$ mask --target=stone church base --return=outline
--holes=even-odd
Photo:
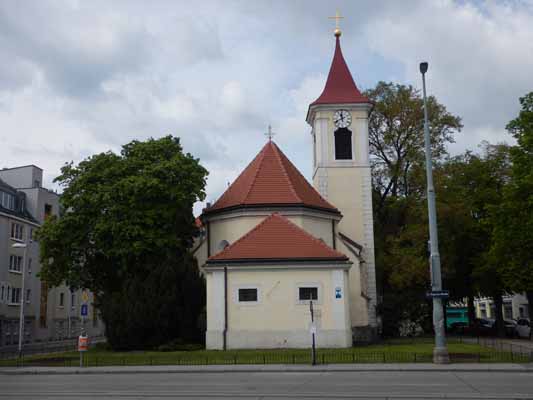
[[[354,345],[359,344],[366,344],[376,342],[378,339],[378,332],[377,327],[373,327],[368,325],[366,326],[360,326],[352,327],[352,341]]]
[[[312,342],[311,335],[308,330],[295,330],[291,331],[227,331],[227,349],[264,349],[287,348],[310,348]],[[319,330],[316,335],[316,346],[324,348],[342,348],[351,347],[352,343],[351,331],[347,330]],[[223,333],[220,331],[206,331],[206,349],[223,349]]]

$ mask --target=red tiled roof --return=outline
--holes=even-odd
[[[203,212],[208,213],[219,210],[241,206],[256,206],[274,205],[278,206],[295,205],[307,206],[332,211],[338,213],[337,209],[325,200],[320,195],[308,182],[282,152],[274,142],[269,141],[254,159],[216,202]]]
[[[314,237],[278,213],[274,213],[238,240],[217,254],[209,258],[207,262],[222,262],[250,260],[313,260],[317,261],[325,260],[345,261],[349,259],[343,254],[329,247],[322,241]]]
[[[355,83],[348,67],[344,59],[340,45],[339,37],[337,36],[334,56],[323,92],[310,106],[321,104],[352,103],[370,103],[370,100],[360,92]]]

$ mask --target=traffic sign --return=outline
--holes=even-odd
[[[80,352],[84,352],[88,350],[88,343],[89,339],[88,336],[84,336],[80,335],[78,338],[78,351]]]
[[[84,317],[88,315],[88,305],[86,304],[82,304],[81,307],[80,312],[81,316],[85,316]]]
[[[445,299],[449,298],[449,291],[447,290],[438,290],[440,291],[435,291],[427,292],[426,295],[429,298],[438,298]]]

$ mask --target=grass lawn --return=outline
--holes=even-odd
[[[87,366],[136,365],[203,365],[226,364],[303,364],[311,362],[310,349],[241,350],[218,351],[212,350],[177,351],[162,352],[158,351],[145,351],[115,352],[98,347],[92,349],[85,354],[85,361]],[[405,362],[431,362],[432,358],[433,343],[429,340],[397,340],[381,344],[361,346],[345,349],[317,349],[317,362],[326,364],[331,363],[382,363]],[[475,344],[463,343],[451,340],[448,345],[452,362],[531,362],[528,356],[499,351]],[[30,356],[24,359],[24,365],[61,366],[79,365],[79,352],[65,352],[52,354]],[[0,360],[0,366],[17,365],[17,360]]]

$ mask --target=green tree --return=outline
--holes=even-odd
[[[469,151],[453,158],[442,165],[440,178],[438,184],[440,213],[442,217],[438,220],[445,240],[441,242],[443,261],[444,280],[452,295],[457,301],[467,296],[469,305],[469,318],[473,320],[473,297],[480,294],[492,297],[495,303],[497,328],[500,335],[504,335],[502,307],[502,296],[505,292],[505,285],[498,272],[497,265],[489,255],[493,239],[493,227],[491,210],[502,202],[505,188],[509,179],[510,169],[509,146],[503,144],[493,145],[483,142],[481,154],[475,154]]]
[[[110,152],[94,155],[75,166],[71,163],[65,165],[56,179],[64,189],[60,202],[65,211],[61,218],[49,218],[38,233],[41,249],[42,277],[53,286],[65,282],[70,286],[87,288],[94,292],[97,300],[96,304],[106,325],[106,335],[114,348],[137,348],[157,345],[175,338],[194,339],[198,337],[197,319],[204,306],[205,292],[203,281],[189,252],[196,230],[192,208],[195,202],[205,197],[204,189],[207,172],[191,154],[184,154],[178,138],[168,136],[157,140],[133,141],[123,146],[120,155]]]
[[[511,178],[506,188],[503,201],[499,206],[494,208],[494,235],[495,239],[492,248],[491,255],[498,265],[499,270],[510,289],[516,292],[526,292],[529,304],[530,318],[533,310],[533,173],[533,91],[520,99],[521,110],[518,116],[507,125],[507,129],[517,141],[517,145],[510,149],[512,163]]]
[[[378,213],[385,207],[386,199],[412,195],[421,196],[423,191],[418,182],[413,182],[412,176],[421,174],[416,169],[423,170],[424,161],[423,102],[419,91],[412,87],[393,83],[380,82],[373,88],[364,92],[375,104],[369,119],[369,136],[374,186],[376,194],[376,209]],[[440,160],[447,154],[446,144],[454,141],[453,135],[460,131],[462,127],[460,118],[449,113],[444,105],[440,104],[434,96],[428,96],[428,115],[430,122],[430,132],[432,147],[432,155],[435,160]]]
[[[466,296],[469,300],[470,317],[473,321],[473,300],[476,295],[481,294],[493,297],[496,303],[501,305],[505,286],[497,270],[497,265],[487,256],[492,242],[491,207],[501,203],[505,185],[509,178],[509,148],[505,145],[491,145],[484,143],[481,154],[470,152],[451,158],[437,164],[434,170],[437,204],[441,262],[444,287],[450,291],[450,300],[462,301]],[[386,260],[378,260],[385,268],[386,279],[383,294],[383,309],[386,334],[395,334],[399,321],[406,320],[416,322],[426,330],[431,328],[431,308],[424,296],[430,285],[427,242],[428,238],[428,222],[426,198],[411,196],[394,201],[395,208],[388,204],[388,215],[396,215],[400,209],[403,225],[399,227],[395,234],[386,236]],[[495,308],[501,312],[497,315],[498,327],[503,335],[503,317],[500,306]],[[419,177],[419,186],[423,185],[425,177]]]
[[[411,223],[416,223],[428,213],[422,206],[425,196],[424,149],[423,120],[423,102],[419,92],[411,86],[380,82],[375,87],[364,93],[374,102],[374,107],[369,119],[369,134],[373,181],[374,220],[376,249],[376,268],[379,291],[382,297],[380,309],[383,318],[385,334],[396,334],[401,320],[415,321],[426,327],[429,322],[429,308],[425,296],[428,274],[427,259],[425,255],[428,232],[426,226],[411,227]],[[446,143],[453,142],[453,135],[462,128],[460,118],[451,114],[434,97],[430,96],[428,102],[433,154],[437,160],[442,160],[446,154]],[[415,235],[418,241],[416,249],[412,247]]]

